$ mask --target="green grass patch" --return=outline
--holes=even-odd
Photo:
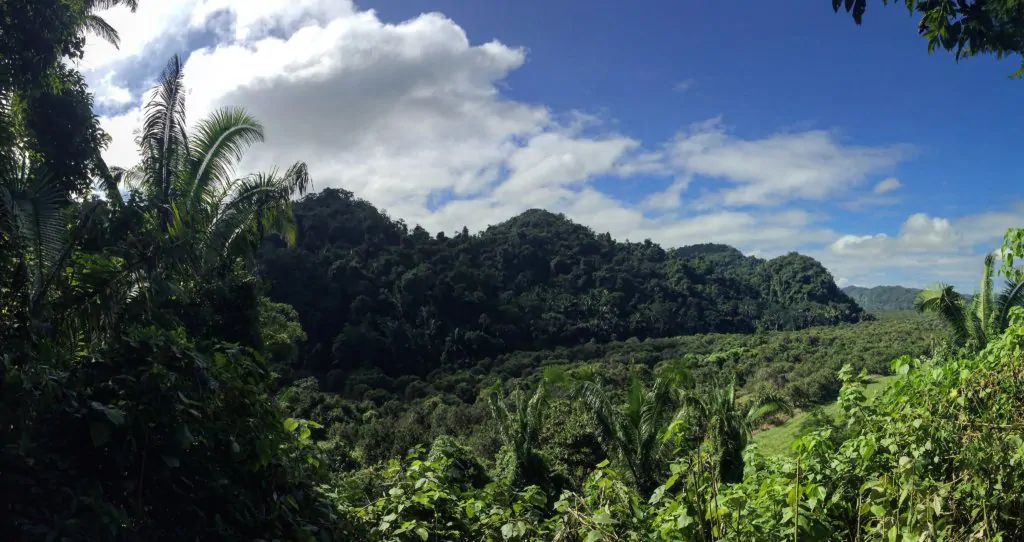
[[[799,411],[782,424],[754,433],[752,440],[765,455],[784,455],[789,453],[791,444],[801,433],[803,424],[810,418],[810,411]],[[886,387],[894,377],[887,376],[871,375],[871,380],[865,387],[865,397],[872,398]],[[834,419],[838,419],[839,407],[836,401],[821,407],[824,413]]]

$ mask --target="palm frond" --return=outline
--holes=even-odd
[[[525,438],[531,446],[539,438],[540,432],[543,427],[547,396],[545,384],[542,379],[527,405],[525,411],[526,425]]]
[[[488,394],[488,405],[493,419],[498,427],[499,436],[504,443],[508,444],[513,438],[511,434],[510,413],[502,392],[502,387],[499,379],[491,389]]]
[[[119,49],[120,41],[118,32],[108,23],[101,17],[92,13],[88,13],[85,18],[83,24],[86,30],[96,35]]]
[[[287,169],[283,175],[283,180],[290,187],[292,196],[303,196],[309,189],[313,188],[312,180],[309,173],[306,163],[301,161],[295,163]]]
[[[35,291],[42,287],[44,279],[58,263],[67,244],[67,217],[63,211],[68,201],[53,177],[43,172],[36,172],[26,189],[13,193],[8,190],[3,198],[5,207],[10,215],[9,220],[13,227],[13,233],[19,237],[28,251],[28,256],[25,260],[31,273]]]
[[[275,232],[281,234],[290,245],[295,245],[295,226],[294,217],[291,212],[291,203],[288,186],[283,183],[280,178],[270,174],[261,173],[249,176],[238,183],[237,188],[228,201],[223,202],[221,208],[210,223],[208,232],[212,243],[220,254],[226,254],[233,250],[239,241],[258,243],[263,232]]]
[[[999,334],[1003,333],[1009,325],[1009,315],[1012,308],[1017,306],[1024,307],[1024,280],[1015,281],[1008,280],[1004,288],[996,298],[994,305],[994,311],[992,327],[995,334]]]
[[[748,429],[768,416],[778,412],[789,414],[793,414],[793,406],[790,398],[775,389],[764,389],[759,391],[751,402],[744,417],[746,425]]]
[[[182,191],[190,205],[198,205],[212,187],[222,189],[231,183],[236,163],[243,157],[246,150],[254,144],[265,141],[263,126],[240,107],[226,107],[214,111],[211,115],[196,124],[191,141],[189,174],[185,179],[189,186],[182,187]]]
[[[104,10],[113,8],[119,6],[127,7],[133,14],[138,8],[138,0],[92,0],[89,7],[93,10]]]
[[[595,417],[598,430],[603,440],[610,446],[620,450],[628,446],[615,419],[615,413],[610,401],[603,389],[594,382],[579,381],[574,388],[573,393]]]
[[[184,74],[180,57],[175,54],[161,74],[160,81],[146,107],[142,130],[139,137],[139,142],[142,149],[147,182],[151,184],[159,206],[165,206],[169,204],[175,177],[182,170],[182,166],[188,158],[188,138],[185,128],[185,94],[183,82]]]
[[[950,326],[956,342],[960,344],[966,343],[972,335],[969,325],[967,311],[962,297],[952,286],[939,283],[928,287],[919,292],[915,300],[915,308],[920,312],[932,312],[937,314]]]

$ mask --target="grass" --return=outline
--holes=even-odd
[[[774,427],[753,434],[753,441],[765,455],[783,455],[788,454],[790,445],[800,434],[802,425],[810,416],[809,411],[800,411],[783,423]],[[885,388],[894,376],[876,376],[869,377],[873,380],[865,386],[865,394],[866,398],[872,398]],[[824,413],[834,418],[838,418],[839,410],[838,404],[834,402],[823,406]]]

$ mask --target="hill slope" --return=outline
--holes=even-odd
[[[914,310],[914,301],[920,289],[897,286],[877,286],[869,288],[854,286],[848,286],[842,290],[867,311],[889,311]]]
[[[268,241],[260,256],[261,271],[269,284],[271,298],[294,306],[309,337],[300,362],[315,374],[373,366],[389,374],[424,374],[441,367],[468,367],[472,360],[518,350],[534,350],[630,338],[662,337],[707,332],[749,332],[759,329],[791,329],[861,320],[865,312],[836,287],[830,274],[815,260],[795,253],[765,261],[721,245],[699,245],[668,252],[653,242],[623,243],[547,211],[531,210],[477,234],[435,235],[392,219],[348,191],[329,189],[298,202],[295,207],[298,230],[296,250],[282,250],[278,243]]]

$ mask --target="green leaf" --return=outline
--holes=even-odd
[[[288,418],[283,421],[283,428],[288,432],[292,432],[296,430],[299,425],[298,421],[293,418]]]
[[[110,441],[110,430],[107,425],[99,423],[90,423],[90,436],[95,447],[100,447]]]
[[[602,525],[609,525],[615,523],[614,519],[611,517],[610,513],[606,510],[601,510],[592,517],[593,522]]]
[[[586,539],[586,542],[597,542],[601,540],[603,536],[602,532],[594,530],[589,532]]]
[[[429,534],[428,530],[424,527],[417,527],[415,530],[416,534],[425,542],[429,539]]]
[[[112,423],[119,426],[124,424],[125,420],[125,413],[119,409],[105,405],[95,401],[91,401],[91,406],[97,410],[101,411]]]

